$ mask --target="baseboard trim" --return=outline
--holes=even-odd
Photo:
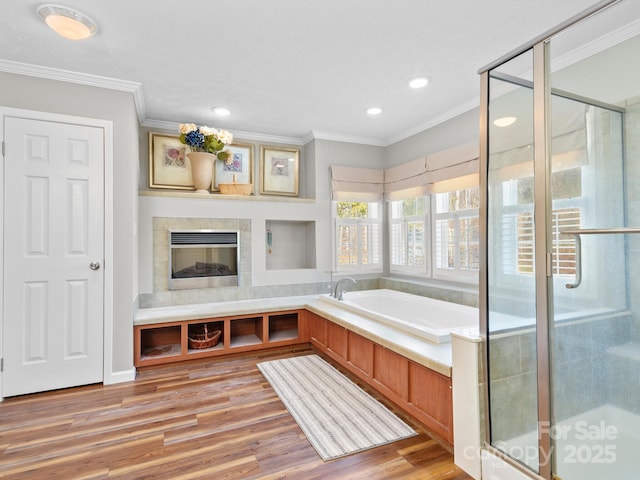
[[[131,368],[133,369],[116,372],[112,372],[107,378],[105,378],[103,383],[106,385],[121,383],[135,380],[136,374],[136,368]]]

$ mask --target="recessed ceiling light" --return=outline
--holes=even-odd
[[[225,107],[219,106],[214,106],[216,107],[212,107],[212,109],[213,113],[219,116],[226,116],[230,114],[231,113],[230,110]]]
[[[97,31],[97,26],[94,21],[82,13],[67,7],[51,4],[46,4],[38,7],[38,14],[46,24],[58,34],[65,38],[75,40],[80,40],[88,38],[94,35]]]
[[[366,113],[369,115],[374,116],[378,115],[382,113],[382,109],[379,107],[370,107],[366,109]]]
[[[430,77],[420,76],[419,77],[415,77],[409,80],[409,84],[410,88],[417,89],[422,88],[426,86],[430,83]]]
[[[518,119],[515,117],[510,116],[506,117],[502,117],[497,119],[493,122],[495,126],[500,127],[506,127],[511,125]]]

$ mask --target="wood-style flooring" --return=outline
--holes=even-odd
[[[312,350],[280,350],[242,357],[211,359],[143,369],[135,381],[109,386],[95,385],[5,399],[0,405],[0,478],[37,480],[122,479],[227,479],[414,479],[465,480],[471,478],[453,464],[452,454],[427,435],[416,422],[396,411],[419,432],[417,436],[329,462],[323,463],[255,365],[262,361],[293,355],[308,354]]]

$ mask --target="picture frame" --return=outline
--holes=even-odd
[[[175,135],[149,132],[149,187],[161,189],[195,190],[192,179],[190,165],[186,155],[191,152],[190,146],[180,143],[179,136]]]
[[[253,185],[254,179],[254,175],[253,144],[234,143],[225,148],[231,151],[231,163],[229,164],[223,161],[215,161],[214,174],[211,190],[215,192],[220,190],[218,184],[225,183],[233,183],[233,176],[236,175],[236,183],[248,183]]]
[[[261,172],[260,193],[266,195],[274,195],[295,196],[299,195],[299,149],[265,146],[260,146],[260,164]]]

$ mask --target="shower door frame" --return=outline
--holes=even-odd
[[[549,43],[554,35],[622,0],[605,0],[597,4],[479,70],[481,82],[480,115],[480,272],[479,295],[480,333],[482,339],[484,401],[483,405],[485,417],[483,447],[496,456],[529,475],[537,474],[491,445],[489,390],[488,313],[489,309],[488,244],[488,191],[490,72],[528,50],[533,50],[534,183],[535,262],[537,377],[538,426],[539,430],[538,445],[540,459],[551,459],[552,445],[550,434],[551,426],[551,383],[549,337],[550,319],[554,319],[553,304],[548,295],[553,292],[552,259],[552,239],[549,224],[552,209],[551,190],[551,146],[550,101],[551,96]],[[552,462],[540,462],[537,477],[546,480],[553,480]]]

